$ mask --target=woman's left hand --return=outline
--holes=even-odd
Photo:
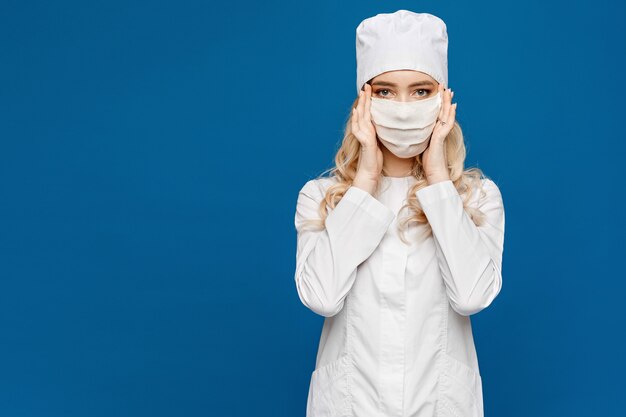
[[[438,88],[440,93],[442,93],[442,106],[428,146],[423,152],[422,162],[428,183],[431,184],[449,179],[448,165],[445,153],[445,140],[454,125],[457,103],[452,104],[451,100],[454,94],[451,89],[444,89],[443,84],[440,83]]]

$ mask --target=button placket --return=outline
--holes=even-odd
[[[380,286],[381,291],[380,348],[380,407],[385,416],[403,416],[403,406],[405,350],[404,341],[406,314],[405,285],[405,273],[408,254],[407,249],[397,238],[385,240],[382,253],[383,257],[382,270],[382,276]]]

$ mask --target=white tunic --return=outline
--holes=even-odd
[[[308,181],[299,192],[295,217],[297,244],[295,281],[299,297],[303,304],[314,312],[325,317],[314,370],[311,375],[306,417],[431,417],[436,416],[483,417],[482,384],[469,316],[489,306],[501,290],[502,282],[501,270],[505,221],[501,192],[491,179],[483,179],[484,197],[476,189],[472,195],[472,205],[481,209],[487,216],[484,225],[477,227],[464,210],[461,197],[450,180],[432,184],[418,191],[416,195],[429,221],[433,234],[427,238],[418,237],[425,225],[413,223],[405,234],[412,245],[408,246],[397,236],[397,221],[408,214],[407,209],[398,212],[415,177],[383,177],[377,196],[354,186],[349,188],[334,209],[330,210],[323,230],[302,230],[302,221],[318,218],[318,206],[333,178],[321,178]]]

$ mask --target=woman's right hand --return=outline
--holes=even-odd
[[[352,111],[351,131],[360,143],[361,147],[357,170],[353,185],[372,193],[375,189],[379,179],[383,164],[383,154],[378,144],[375,128],[371,120],[370,108],[371,104],[371,86],[366,83],[364,87],[364,91],[359,92],[359,97],[357,105]]]

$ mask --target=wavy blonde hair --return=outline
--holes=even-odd
[[[329,177],[338,181],[327,188],[324,198],[320,202],[318,211],[320,218],[309,221],[316,227],[323,229],[330,209],[334,209],[345,193],[351,186],[356,174],[360,153],[360,143],[351,130],[352,111],[345,123],[343,140],[334,158],[335,166],[328,169],[321,173],[317,179],[324,178],[326,173],[330,173]],[[450,178],[462,198],[464,209],[476,225],[483,224],[485,215],[480,210],[469,205],[474,188],[481,188],[482,196],[486,195],[481,186],[481,182],[485,175],[479,168],[475,167],[464,169],[464,163],[466,156],[466,151],[461,125],[455,120],[454,125],[445,140],[444,151],[447,162]],[[428,225],[428,220],[422,209],[416,196],[416,192],[428,185],[423,169],[422,154],[418,154],[414,159],[414,163],[411,173],[418,181],[408,190],[407,203],[402,206],[401,210],[408,207],[412,215],[398,220],[399,237],[408,244],[403,231],[414,223]],[[425,238],[433,233],[431,227],[425,227]],[[358,103],[358,96],[353,102],[351,108],[355,108]],[[378,187],[383,182],[379,180]]]

